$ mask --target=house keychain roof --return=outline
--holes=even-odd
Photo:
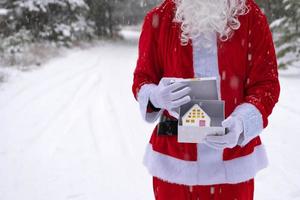
[[[182,125],[185,126],[206,127],[210,127],[211,122],[211,118],[210,117],[198,104],[195,104],[183,115],[182,120]]]

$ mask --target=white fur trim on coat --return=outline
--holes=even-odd
[[[211,166],[204,165],[200,162],[201,154],[197,161],[187,161],[179,159],[154,151],[150,143],[147,147],[143,162],[150,174],[168,182],[187,185],[208,185],[224,183],[238,183],[246,181],[254,177],[258,171],[264,168],[268,165],[268,162],[264,146],[260,145],[255,148],[254,152],[246,156],[227,161],[218,161],[210,165],[208,160],[204,161]],[[215,155],[223,155],[221,154],[217,154],[213,152],[211,153]],[[213,158],[211,162],[215,162]]]

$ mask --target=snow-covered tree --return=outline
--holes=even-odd
[[[119,29],[119,25],[129,24],[128,25],[140,23],[148,10],[159,3],[159,2],[163,0],[84,0],[90,8],[89,15],[89,19],[95,22],[95,26],[96,32],[98,36],[106,36],[113,37],[117,34]]]
[[[283,0],[282,4],[283,8],[282,11],[282,17],[272,22],[271,26],[275,33],[276,33],[276,37],[277,55],[279,59],[279,67],[285,68],[289,65],[291,65],[296,62],[300,60],[300,0]]]
[[[10,60],[4,63],[13,64],[21,62],[15,62],[18,57],[22,58],[27,51],[31,51],[28,48],[34,44],[41,44],[59,46],[70,46],[77,41],[86,40],[90,39],[94,37],[94,23],[87,19],[89,8],[84,0],[2,0],[0,7],[5,14],[0,17],[0,60]]]
[[[255,0],[267,17],[269,22],[270,23],[271,23],[275,20],[281,18],[283,15],[282,8],[283,10],[282,0]]]
[[[121,4],[117,5],[115,14],[118,19],[119,19],[121,24],[130,25],[140,23],[143,19],[146,13],[147,12],[152,8],[162,2],[164,0],[126,0]]]
[[[7,26],[8,34],[17,33],[21,30],[29,30],[35,40],[49,40],[66,44],[71,41],[79,39],[82,37],[90,37],[93,33],[90,22],[85,19],[88,12],[89,8],[83,0],[12,0],[7,2],[6,6],[11,12],[7,19]]]
[[[114,35],[115,31],[116,20],[114,16],[115,6],[116,5],[122,1],[123,0],[85,0],[90,9],[88,16],[88,18],[94,22],[95,24],[96,34],[99,36],[110,36],[110,37]]]

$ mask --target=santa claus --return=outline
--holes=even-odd
[[[135,97],[138,101],[143,118],[148,122],[155,122],[162,114],[166,120],[176,122],[176,116],[172,114],[174,109],[190,101],[190,88],[181,83],[166,85],[160,80],[164,77],[186,78],[203,77],[217,77],[220,98],[225,101],[225,111],[226,119],[221,124],[228,129],[228,133],[224,135],[208,135],[202,143],[178,143],[175,129],[169,128],[175,133],[167,136],[157,135],[157,124],[154,129],[144,157],[144,163],[153,178],[153,187],[156,200],[198,199],[245,200],[252,200],[254,192],[254,178],[257,172],[266,167],[268,163],[265,149],[259,136],[268,123],[268,118],[278,100],[280,88],[278,78],[277,64],[273,41],[266,17],[253,0],[165,0],[160,5],[148,12],[144,20],[139,42],[139,53],[132,88]]]

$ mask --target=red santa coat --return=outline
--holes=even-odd
[[[228,40],[224,42],[218,39],[217,43],[219,72],[221,79],[221,97],[225,102],[225,113],[226,117],[230,115],[239,104],[246,103],[251,103],[259,110],[262,115],[264,129],[268,123],[268,117],[271,113],[274,106],[278,100],[280,88],[278,78],[277,64],[272,35],[269,28],[266,17],[261,12],[257,5],[252,0],[248,0],[247,3],[249,10],[248,14],[239,17],[241,25],[239,29],[235,31],[233,36]],[[176,6],[172,0],[165,0],[160,6],[155,8],[148,13],[145,18],[139,42],[139,53],[133,81],[132,90],[136,100],[140,88],[145,84],[153,83],[157,85],[162,77],[194,78],[192,40],[189,40],[188,45],[182,46],[180,40],[181,29],[179,23],[173,22]],[[157,125],[153,131],[150,142],[154,151],[179,159],[189,161],[197,161],[197,145],[189,143],[177,143],[177,136],[173,136],[161,137],[156,135]],[[244,146],[237,146],[233,148],[226,148],[223,152],[223,161],[229,160],[251,154],[255,147],[262,144],[259,135]],[[167,111],[164,111],[164,115],[170,116]]]

